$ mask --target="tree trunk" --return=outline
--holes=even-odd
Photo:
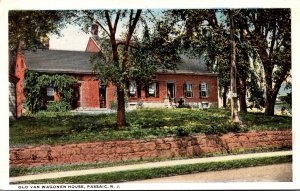
[[[117,126],[120,128],[125,126],[126,125],[125,110],[125,93],[123,88],[121,87],[117,87],[117,97],[118,95],[117,100],[118,104],[117,115]]]
[[[275,99],[274,96],[274,89],[272,87],[273,84],[272,79],[272,73],[273,67],[271,67],[271,63],[266,63],[270,61],[266,60],[263,64],[265,72],[266,90],[266,94],[265,111],[265,115],[271,116],[274,115],[274,108],[277,94],[275,95]]]
[[[274,115],[274,110],[276,99],[276,98],[274,99],[272,95],[268,94],[270,95],[267,95],[267,97],[265,105],[265,115],[272,116]]]
[[[282,81],[278,81],[274,88],[270,87],[270,86],[268,83],[266,89],[267,90],[266,95],[265,112],[265,115],[272,116],[274,115],[274,111],[277,95],[278,93],[283,80]]]
[[[227,108],[227,99],[228,87],[226,86],[223,87],[224,89],[222,94],[223,108]]]
[[[246,114],[247,110],[246,97],[246,79],[241,78],[240,81],[240,89],[239,96],[240,106],[240,110],[241,112],[245,112]]]
[[[234,122],[239,122],[238,110],[237,99],[237,95],[236,78],[237,74],[236,61],[236,51],[235,32],[235,28],[234,24],[233,11],[231,10],[229,10],[230,21],[230,25],[231,43],[231,51],[232,49],[231,56],[231,120]]]

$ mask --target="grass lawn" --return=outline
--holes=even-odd
[[[96,141],[103,140],[123,140],[134,139],[157,138],[169,136],[183,136],[201,133],[210,134],[222,134],[230,132],[265,131],[266,130],[280,130],[291,129],[292,125],[292,118],[287,116],[266,116],[260,113],[254,113],[240,114],[243,121],[246,127],[242,128],[238,125],[230,122],[230,111],[222,109],[212,109],[204,110],[194,109],[178,108],[176,109],[141,109],[133,111],[127,113],[127,126],[122,129],[116,129],[116,114],[79,115],[74,113],[39,113],[34,116],[24,116],[14,121],[10,121],[10,146],[20,146],[46,144],[72,143]]]

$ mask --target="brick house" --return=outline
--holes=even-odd
[[[88,109],[111,108],[111,103],[116,100],[115,91],[115,87],[110,84],[102,84],[95,76],[93,72],[93,65],[90,61],[90,56],[101,50],[98,34],[93,33],[89,39],[85,51],[72,51],[60,50],[38,49],[35,51],[24,51],[23,54],[18,54],[16,62],[15,75],[19,80],[16,85],[17,95],[16,101],[17,109],[17,116],[21,116],[24,109],[23,104],[25,99],[23,89],[24,78],[26,69],[42,73],[68,74],[73,76],[78,80],[74,87],[72,106],[73,109],[83,110]],[[200,107],[203,102],[207,103],[211,106],[218,106],[218,78],[217,74],[209,73],[205,65],[197,59],[191,59],[183,55],[182,57],[183,63],[177,63],[178,70],[174,71],[158,71],[152,83],[145,88],[141,88],[134,82],[130,82],[129,93],[129,107],[135,107],[139,103],[143,103],[143,107],[163,107],[178,104],[179,97],[183,99],[186,103]],[[59,98],[53,88],[48,87],[46,92],[48,97],[56,102]]]

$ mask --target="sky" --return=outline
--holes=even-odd
[[[90,36],[91,35],[84,32],[78,27],[70,25],[69,24],[66,28],[61,31],[61,35],[60,37],[56,35],[49,35],[50,41],[50,49],[63,50],[67,50],[84,51],[87,45],[88,40]]]
[[[50,39],[50,49],[63,50],[67,50],[84,51],[86,48],[88,40],[91,35],[90,33],[85,33],[79,26],[71,25],[67,25],[61,32],[61,36],[53,35],[49,35]],[[126,18],[125,20],[120,20],[119,22],[117,31],[116,36],[119,37],[124,30],[120,27],[128,22]],[[161,9],[153,9],[151,13],[157,17],[158,20],[160,17]],[[149,21],[147,26],[151,27],[152,25]],[[100,32],[99,30],[99,34],[101,34]]]

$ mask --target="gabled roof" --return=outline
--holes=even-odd
[[[24,53],[25,63],[28,69],[34,71],[50,73],[68,73],[89,74],[93,74],[93,63],[90,62],[91,57],[94,53],[79,51],[52,50],[42,49],[38,49],[35,51],[25,51]],[[207,74],[209,73],[205,64],[198,59],[194,58],[190,58],[185,55],[181,55],[182,62],[177,64],[177,69],[175,73],[197,73]],[[174,73],[174,71],[172,70],[160,70],[157,72],[170,73]]]
[[[181,55],[180,55],[182,62],[177,64],[177,72],[185,72],[190,73],[188,72],[199,73],[209,73],[208,69],[205,63],[200,60],[202,59],[188,57],[188,56],[183,54]]]
[[[57,73],[86,73],[90,74],[93,70],[93,65],[90,61],[91,55],[95,54],[81,51],[76,51],[54,50],[46,50],[38,49],[35,51],[25,51],[24,53],[25,63],[28,69],[34,71],[52,73],[50,72]]]
[[[205,62],[198,58],[192,57],[187,56],[187,54],[181,54],[180,56],[182,60],[182,62],[181,63],[177,63],[177,71],[176,69],[175,73],[203,73],[207,74],[210,73],[205,63]],[[100,51],[101,47],[101,40],[99,36],[97,35],[92,35],[90,38],[93,40],[99,49]],[[160,69],[157,71],[162,72],[174,73],[174,71],[172,70],[160,70]]]

